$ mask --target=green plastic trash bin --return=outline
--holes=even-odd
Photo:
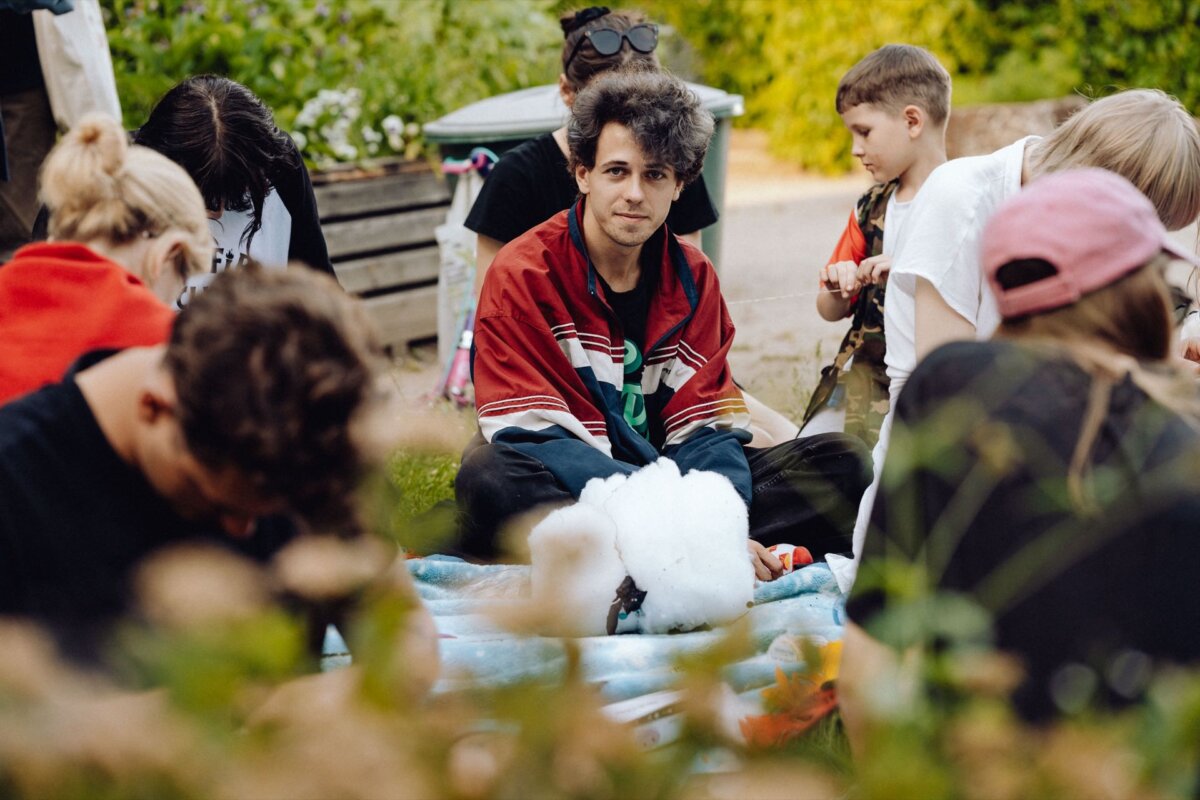
[[[569,112],[562,102],[557,85],[546,85],[500,95],[468,105],[424,126],[426,138],[438,144],[444,157],[465,158],[475,146],[486,146],[498,154],[540,134],[557,129],[565,123]],[[720,215],[724,216],[725,179],[731,119],[744,113],[743,98],[712,87],[688,83],[716,120],[716,129],[706,158],[703,174],[708,191]],[[702,247],[715,265],[719,261],[722,221],[702,230]]]

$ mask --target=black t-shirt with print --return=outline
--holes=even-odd
[[[641,382],[644,369],[644,358],[647,317],[654,283],[652,271],[643,268],[635,288],[625,292],[616,292],[601,278],[607,300],[621,326],[624,337],[624,382],[621,390],[623,413],[626,420],[635,431],[643,437],[649,438],[650,429]]]
[[[1029,677],[1013,697],[1018,710],[1030,720],[1054,717],[1063,706],[1054,699],[1070,675],[1093,675],[1101,701],[1119,705],[1141,688],[1124,673],[1146,659],[1188,663],[1200,658],[1200,594],[1195,588],[1200,562],[1200,436],[1188,423],[1152,400],[1127,377],[1113,386],[1090,453],[1091,469],[1075,494],[1066,480],[1094,386],[1090,376],[1060,353],[1002,341],[953,343],[935,351],[919,365],[904,388],[857,581],[847,608],[850,617],[868,630],[886,604],[875,569],[887,559],[924,560],[938,591],[965,593],[993,614],[995,644],[1023,659]],[[1084,498],[1090,510],[1081,513],[1074,497]]]
[[[572,206],[578,195],[576,182],[568,171],[567,161],[551,133],[547,133],[526,142],[504,153],[489,174],[465,222],[467,229],[503,242],[508,242],[560,212]],[[678,201],[673,204],[667,219],[668,229],[677,234],[693,233],[716,222],[718,216],[701,177],[684,188]]]
[[[78,386],[70,377],[0,407],[0,614],[32,616],[55,632],[68,655],[85,660],[95,659],[109,624],[130,606],[130,579],[137,564],[153,551],[173,543],[198,540],[226,547],[263,561],[295,535],[294,525],[283,516],[260,519],[253,536],[237,541],[218,529],[198,525],[179,517],[153,489],[142,473],[121,459],[108,442]]]
[[[632,428],[644,438],[651,439],[651,422],[648,418],[641,382],[644,369],[645,349],[655,343],[646,341],[647,322],[651,300],[658,287],[658,269],[666,239],[666,231],[660,227],[643,246],[640,256],[640,269],[638,282],[633,289],[625,292],[615,292],[598,273],[608,303],[621,327],[624,338],[624,379],[621,391],[623,415]]]

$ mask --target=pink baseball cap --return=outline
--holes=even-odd
[[[1000,206],[985,226],[982,243],[982,266],[1003,317],[1011,318],[1064,307],[1138,269],[1161,251],[1200,267],[1200,258],[1172,242],[1152,203],[1125,178],[1097,167],[1051,173],[1038,179]],[[1048,262],[1057,271],[1039,280],[1005,289],[995,280],[999,269],[1010,262],[1035,258]]]

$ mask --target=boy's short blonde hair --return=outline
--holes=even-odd
[[[929,51],[913,45],[889,44],[874,51],[855,64],[840,80],[836,95],[836,110],[840,114],[857,105],[868,103],[897,112],[909,105],[918,106],[925,111],[934,125],[943,125],[949,117],[951,96],[951,78],[947,71]]]
[[[1168,230],[1177,230],[1193,222],[1200,213],[1200,133],[1195,120],[1175,98],[1155,89],[1136,89],[1125,91],[1097,100],[1078,112],[1038,144],[1031,154],[1030,169],[1035,174],[1087,166],[1104,168],[1125,177],[1151,200]]]

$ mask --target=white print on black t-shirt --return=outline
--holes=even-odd
[[[261,228],[255,234],[248,249],[246,245],[247,234],[252,218],[252,210],[223,212],[219,218],[209,220],[209,227],[214,239],[214,251],[211,272],[192,276],[176,302],[176,309],[182,309],[195,294],[205,288],[216,273],[232,268],[239,268],[252,258],[269,269],[284,269],[287,263],[291,237],[292,221],[291,214],[273,189],[264,200]]]

